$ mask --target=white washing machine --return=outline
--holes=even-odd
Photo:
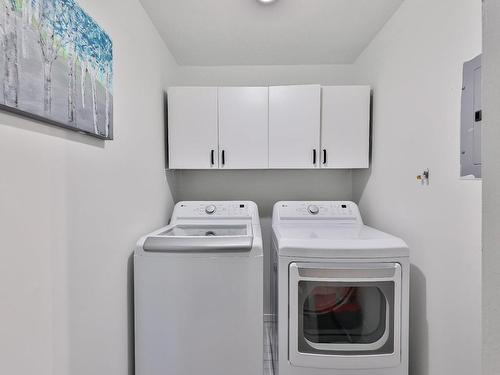
[[[181,202],[176,204],[170,224],[141,238],[134,255],[135,352],[136,375],[193,375],[197,374],[212,375],[235,374],[250,375],[263,374],[263,256],[261,231],[257,206],[253,202],[243,201],[233,202]]]
[[[275,374],[284,375],[408,375],[409,265],[409,249],[402,240],[364,225],[356,204],[351,202],[279,202],[274,206],[273,217],[272,262],[272,310],[278,322],[272,332],[272,351]]]

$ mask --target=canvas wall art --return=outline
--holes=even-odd
[[[112,41],[93,19],[82,10],[74,0],[0,0],[0,108],[43,121],[105,139],[113,139],[113,64]]]

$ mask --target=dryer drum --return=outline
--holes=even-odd
[[[362,295],[357,287],[322,286],[315,286],[306,298],[303,305],[303,333],[306,340],[315,343],[369,343],[376,342],[385,331],[386,304],[382,303],[372,306],[363,306]],[[385,298],[378,288],[370,288],[372,293],[376,293],[381,302]],[[378,324],[367,324],[366,319],[374,323],[374,317]]]

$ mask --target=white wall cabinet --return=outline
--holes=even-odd
[[[220,87],[218,91],[219,119],[219,166],[223,169],[268,169],[268,87]]]
[[[370,86],[337,86],[301,85],[297,86],[254,87],[176,87],[168,90],[168,145],[169,169],[316,169],[342,169],[369,168],[369,162]]]
[[[370,86],[323,86],[322,91],[321,148],[321,168],[346,169],[369,168],[369,142],[370,120]]]
[[[218,168],[219,163],[218,156],[218,122],[217,99],[217,88],[211,87],[175,87],[168,90],[168,163],[170,169],[207,169]]]
[[[319,168],[319,162],[321,90],[320,85],[303,85],[299,86],[278,86],[269,88],[269,167],[279,169],[284,168]]]

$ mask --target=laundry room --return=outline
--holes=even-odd
[[[4,0],[0,10],[0,183],[0,231],[4,261],[0,264],[0,374],[213,375],[446,375],[497,374],[500,370],[499,274],[500,192],[500,133],[494,125],[500,121],[500,7],[495,0],[183,0]]]

